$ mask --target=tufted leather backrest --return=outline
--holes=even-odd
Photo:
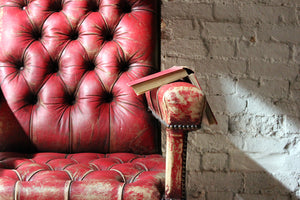
[[[150,0],[1,0],[0,11],[0,76],[1,88],[10,108],[14,114],[27,136],[38,151],[73,152],[91,151],[96,152],[119,152],[152,153],[156,151],[156,137],[157,131],[156,122],[147,111],[144,96],[136,96],[132,89],[127,86],[128,82],[153,72],[159,68],[158,61],[158,1]]]

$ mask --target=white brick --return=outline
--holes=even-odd
[[[201,3],[196,3],[180,2],[180,3],[173,1],[175,2],[168,2],[163,3],[162,10],[162,17],[165,18],[175,18],[192,19],[213,20],[212,10],[212,6],[211,4]]]
[[[290,199],[289,195],[272,194],[238,194],[240,195],[233,200],[290,200]]]
[[[296,13],[294,7],[273,6],[258,5],[256,4],[248,4],[250,5],[245,5],[241,6],[241,19],[243,23],[251,23],[260,22],[264,23],[275,24],[283,21],[284,23],[293,24],[297,23]]]
[[[254,96],[252,96],[248,98],[247,103],[248,101],[247,111],[249,114],[260,115],[268,116],[279,115],[284,113],[280,108],[275,105],[274,104],[271,100],[260,97]]]
[[[205,153],[202,158],[202,166],[204,170],[221,171],[228,170],[228,155],[225,153]]]
[[[298,26],[292,25],[279,25],[269,24],[265,24],[259,28],[257,33],[259,41],[260,40],[266,40],[264,41],[270,40],[270,38],[277,41],[284,42],[299,43],[300,41],[300,36],[299,38],[300,33],[300,29]]]
[[[276,116],[278,115],[274,115],[272,116],[262,117],[258,117],[261,119],[260,122],[262,124],[259,124],[260,129],[259,133],[266,136],[269,135],[280,135],[280,133],[284,131],[283,119],[282,115]]]
[[[285,98],[288,96],[289,88],[289,82],[285,80],[265,80],[260,82],[260,85],[257,81],[246,79],[239,79],[237,83],[237,94],[241,96],[247,96],[254,95],[259,98],[265,99],[266,98],[274,98],[276,99],[281,98]],[[250,101],[255,100],[252,96],[252,99],[249,98]],[[263,101],[264,100],[260,100],[256,99],[259,101]]]
[[[216,1],[216,3],[214,5],[214,14],[215,18],[219,21],[226,21],[239,22],[240,20],[240,10],[238,4],[233,3],[228,1],[224,1],[222,2]]]
[[[283,6],[291,7],[297,5],[298,2],[299,4],[298,0],[287,0],[289,1],[283,0],[258,0],[260,1],[254,0],[250,0],[253,2],[260,2],[261,4],[268,5]]]
[[[192,66],[200,80],[219,123],[215,126],[205,126],[200,130],[189,134],[188,161],[188,199],[199,199],[203,200],[220,199],[238,200],[267,199],[276,199],[289,200],[290,191],[284,188],[290,186],[291,192],[296,193],[299,189],[299,159],[300,145],[299,141],[300,93],[300,86],[296,78],[299,74],[300,52],[299,24],[300,20],[300,10],[298,0],[251,0],[247,1],[229,0],[163,0],[162,17],[165,23],[165,36],[162,41],[162,68],[174,65],[185,65]],[[227,160],[220,155],[229,155]],[[266,173],[273,173],[276,178],[272,177]],[[219,171],[226,171],[238,173],[223,173]]]
[[[240,113],[244,111],[245,111],[246,107],[246,100],[243,98],[238,97],[240,96],[234,95],[227,95],[226,97],[225,95],[226,109],[227,113],[231,114]]]
[[[213,75],[224,75],[229,74],[234,75],[241,76],[245,74],[247,69],[246,62],[245,60],[233,59],[226,59],[222,58],[218,59],[219,58],[210,59],[212,58],[206,58],[208,59],[203,59],[196,61],[195,62],[195,67],[197,67],[197,75],[200,76],[204,74]]]
[[[167,55],[172,56],[187,57],[191,58],[195,58],[199,57],[204,56],[207,54],[207,51],[204,44],[202,40],[198,40],[180,39],[176,39],[178,40],[166,41],[162,41],[162,51],[166,52]]]
[[[215,77],[208,79],[209,94],[214,95],[227,95],[234,94],[236,91],[236,84],[234,80],[232,78],[228,77],[222,77],[214,78]]]
[[[289,173],[279,172],[280,173],[276,173],[272,175],[277,179],[280,180],[280,181],[285,187],[291,191],[295,191],[297,189],[298,185],[297,174],[293,173]],[[299,159],[298,157],[298,160],[294,160],[297,162]],[[299,165],[298,166],[299,168]]]
[[[228,95],[224,96],[208,96],[207,98],[209,101],[213,110],[216,112],[225,112],[229,114],[243,112],[246,108],[246,100],[236,95]]]
[[[192,200],[206,200],[206,194],[204,190],[202,191],[193,191],[191,187],[188,185],[188,188],[189,190],[187,194],[187,199]]]
[[[202,153],[209,152],[226,152],[235,148],[231,142],[231,141],[227,139],[224,135],[218,134],[208,134],[204,133],[200,134],[198,133],[194,133],[189,135],[189,139],[191,137],[195,139],[191,140],[193,145],[196,145],[197,149],[197,151]]]
[[[237,95],[247,97],[256,93],[258,89],[259,86],[258,81],[249,79],[242,78],[238,80],[236,86]]]
[[[258,42],[254,45],[249,42],[245,41],[242,41],[238,43],[238,56],[246,58],[263,58],[261,59],[271,58],[275,60],[281,60],[285,61],[289,59],[289,50],[290,52],[288,45],[279,43],[267,42],[269,43],[263,42]]]
[[[285,148],[289,141],[286,139],[282,138],[282,139],[267,137],[259,137],[249,138],[249,137],[244,139],[245,145],[243,148],[244,151],[251,153],[259,153],[263,155],[269,155],[277,153],[284,153],[286,152]]]
[[[217,133],[226,134],[228,133],[228,116],[224,114],[220,114],[216,112],[214,114],[218,123],[217,125],[213,125],[207,126],[203,125],[203,130],[205,130],[205,132],[213,134]]]
[[[200,160],[201,156],[199,152],[196,151],[196,147],[192,145],[188,145],[187,150],[187,170],[192,171],[199,171],[200,167]],[[197,141],[192,141],[195,143],[197,143]]]
[[[267,62],[260,60],[254,60],[250,62],[249,73],[250,71],[250,76],[256,79],[262,78],[266,79],[289,80],[294,80],[296,77],[298,73],[298,67],[285,63],[273,63]]]
[[[260,95],[264,97],[277,98],[285,98],[288,96],[289,88],[289,82],[285,80],[264,80],[263,82],[262,80],[258,91]]]
[[[204,29],[203,36],[208,37],[206,38],[216,37],[220,38],[235,37],[239,38],[240,37],[243,35],[241,27],[241,25],[237,23],[211,22],[208,22],[204,23]]]
[[[210,39],[209,42],[209,52],[211,56],[229,57],[234,57],[236,50],[236,45],[234,40],[222,40]]]
[[[195,21],[190,19],[173,19],[171,20],[164,21],[166,25],[167,28],[172,31],[172,35],[175,39],[175,40],[184,38],[185,39],[199,40],[200,28]],[[178,28],[179,27],[181,28]]]
[[[233,198],[233,192],[208,192],[207,196],[207,200],[232,200]]]
[[[276,196],[280,194],[282,195],[284,194],[288,194],[289,190],[285,188],[282,184],[273,177],[266,172],[261,173],[253,172],[254,173],[249,173],[245,174],[245,193],[256,194],[262,194],[267,195],[270,197],[265,199],[268,199],[273,196],[274,195]],[[276,194],[273,194],[275,190]],[[270,196],[268,195],[272,195],[272,196]]]
[[[283,168],[285,168],[287,154],[279,153],[275,153],[271,155],[263,155],[255,153],[248,153],[249,158],[253,160],[253,162],[256,162],[260,167],[258,168],[262,169],[259,171],[268,171],[274,173],[282,172]]]
[[[188,185],[191,187],[198,188],[198,191],[205,190],[209,192],[237,192],[241,190],[242,189],[243,177],[241,173],[237,173],[209,172],[204,172],[200,174],[198,173],[191,173],[190,177],[194,177],[193,178],[188,180]]]
[[[283,117],[280,115],[278,116],[276,115],[264,117],[264,116],[249,115],[245,114],[243,115],[239,115],[230,117],[229,120],[229,130],[231,134],[243,134],[247,133],[248,136],[253,135],[251,136],[256,136],[259,134],[267,136],[270,135],[279,135],[278,133],[283,131],[284,130],[283,121]]]
[[[229,166],[231,171],[241,171],[246,172],[259,171],[263,171],[263,169],[257,163],[244,153],[238,150],[233,150],[235,151],[230,152],[229,157]]]
[[[260,118],[254,115],[236,115],[238,116],[233,116],[229,118],[229,130],[231,134],[235,134],[235,135],[248,133],[248,135],[252,135],[255,136],[260,133],[260,130],[261,120],[258,119]]]
[[[207,96],[207,99],[210,105],[210,106],[214,112],[223,113],[227,111],[226,107],[226,103],[224,99],[226,97],[222,96]]]
[[[300,45],[297,45],[296,50],[295,56],[295,60],[299,63],[300,63]]]
[[[292,82],[291,85],[291,99],[292,99],[298,102],[299,107],[300,106],[300,102],[296,100],[300,99],[300,87],[299,89],[300,85],[300,81],[294,81],[296,82]]]
[[[285,116],[284,119],[285,132],[291,134],[291,133],[295,133],[299,134],[300,132],[300,119],[299,117]]]

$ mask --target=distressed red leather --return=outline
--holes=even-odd
[[[24,154],[20,153],[0,153],[0,187],[1,199],[55,199],[59,200],[66,199],[104,200],[113,199],[160,199],[164,189],[164,174],[165,160],[160,154],[144,156],[127,153],[101,154],[97,153],[79,153],[75,154],[49,153]]]
[[[172,152],[171,160],[176,167],[165,167],[165,159],[159,153],[159,126],[153,116],[147,110],[147,105],[144,95],[137,96],[127,83],[159,70],[159,1],[155,0],[0,0],[0,81],[1,87],[0,114],[0,159],[0,199],[86,199],[138,199],[184,198],[184,169],[186,142],[185,132],[178,137],[171,129],[166,132],[177,140],[168,140],[168,152]],[[172,113],[164,113],[164,116],[174,116],[170,122],[180,122],[191,119],[187,124],[198,122],[199,117],[185,115],[185,118],[178,118]],[[193,96],[187,103],[193,105]],[[166,168],[171,169],[165,174]],[[175,151],[170,148],[176,146]],[[174,182],[169,184],[175,176]],[[168,93],[162,92],[162,96]]]
[[[41,152],[57,152],[55,153],[12,153],[4,152],[0,154],[0,199],[151,199],[161,199],[164,192],[164,181],[165,159],[160,155],[141,155],[160,152],[157,141],[158,127],[157,122],[147,110],[147,105],[143,96],[136,96],[132,89],[126,83],[154,72],[159,69],[158,57],[159,9],[158,1],[147,0],[0,0],[0,80],[2,93],[5,98],[0,101],[0,124],[1,128],[0,151]],[[106,154],[113,152],[128,152],[124,153]]]
[[[9,106],[19,122],[26,134],[38,151],[73,152],[117,152],[154,153],[159,150],[155,140],[157,132],[156,123],[151,115],[146,110],[146,104],[143,96],[137,97],[133,91],[126,83],[151,73],[158,67],[157,58],[158,8],[158,1],[147,0],[7,0],[2,0],[0,6],[0,78],[1,88]]]

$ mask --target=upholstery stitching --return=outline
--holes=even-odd
[[[129,183],[131,183],[135,182],[135,181],[141,174],[145,172],[146,171],[141,171],[139,172],[134,176],[130,179]]]
[[[20,186],[18,186],[22,183],[20,181],[16,181],[15,185],[14,186],[14,200],[19,200],[19,190]]]

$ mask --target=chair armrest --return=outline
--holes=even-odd
[[[189,83],[185,82],[176,82],[164,85],[157,89],[146,92],[146,96],[149,108],[152,112],[156,118],[157,118],[168,128],[176,128],[189,130],[193,129],[197,129],[201,127],[202,118],[206,102],[205,96],[201,89]]]
[[[176,82],[164,85],[157,89],[149,91],[146,94],[148,105],[153,114],[166,126],[166,167],[165,190],[165,199],[185,199],[185,179],[186,155],[187,135],[188,131],[200,128],[201,127],[202,117],[206,102],[205,97],[201,89],[187,82]]]
[[[167,70],[129,83],[138,94],[141,94],[146,91],[146,97],[149,109],[150,109],[155,117],[160,120],[162,124],[166,126],[166,166],[165,189],[165,199],[186,199],[185,194],[185,177],[186,159],[187,137],[188,131],[199,129],[202,122],[206,124],[215,124],[217,123],[203,92],[192,70],[185,67],[174,67]],[[179,72],[174,74],[173,75],[174,71]],[[175,82],[170,82],[174,80],[178,80]]]

